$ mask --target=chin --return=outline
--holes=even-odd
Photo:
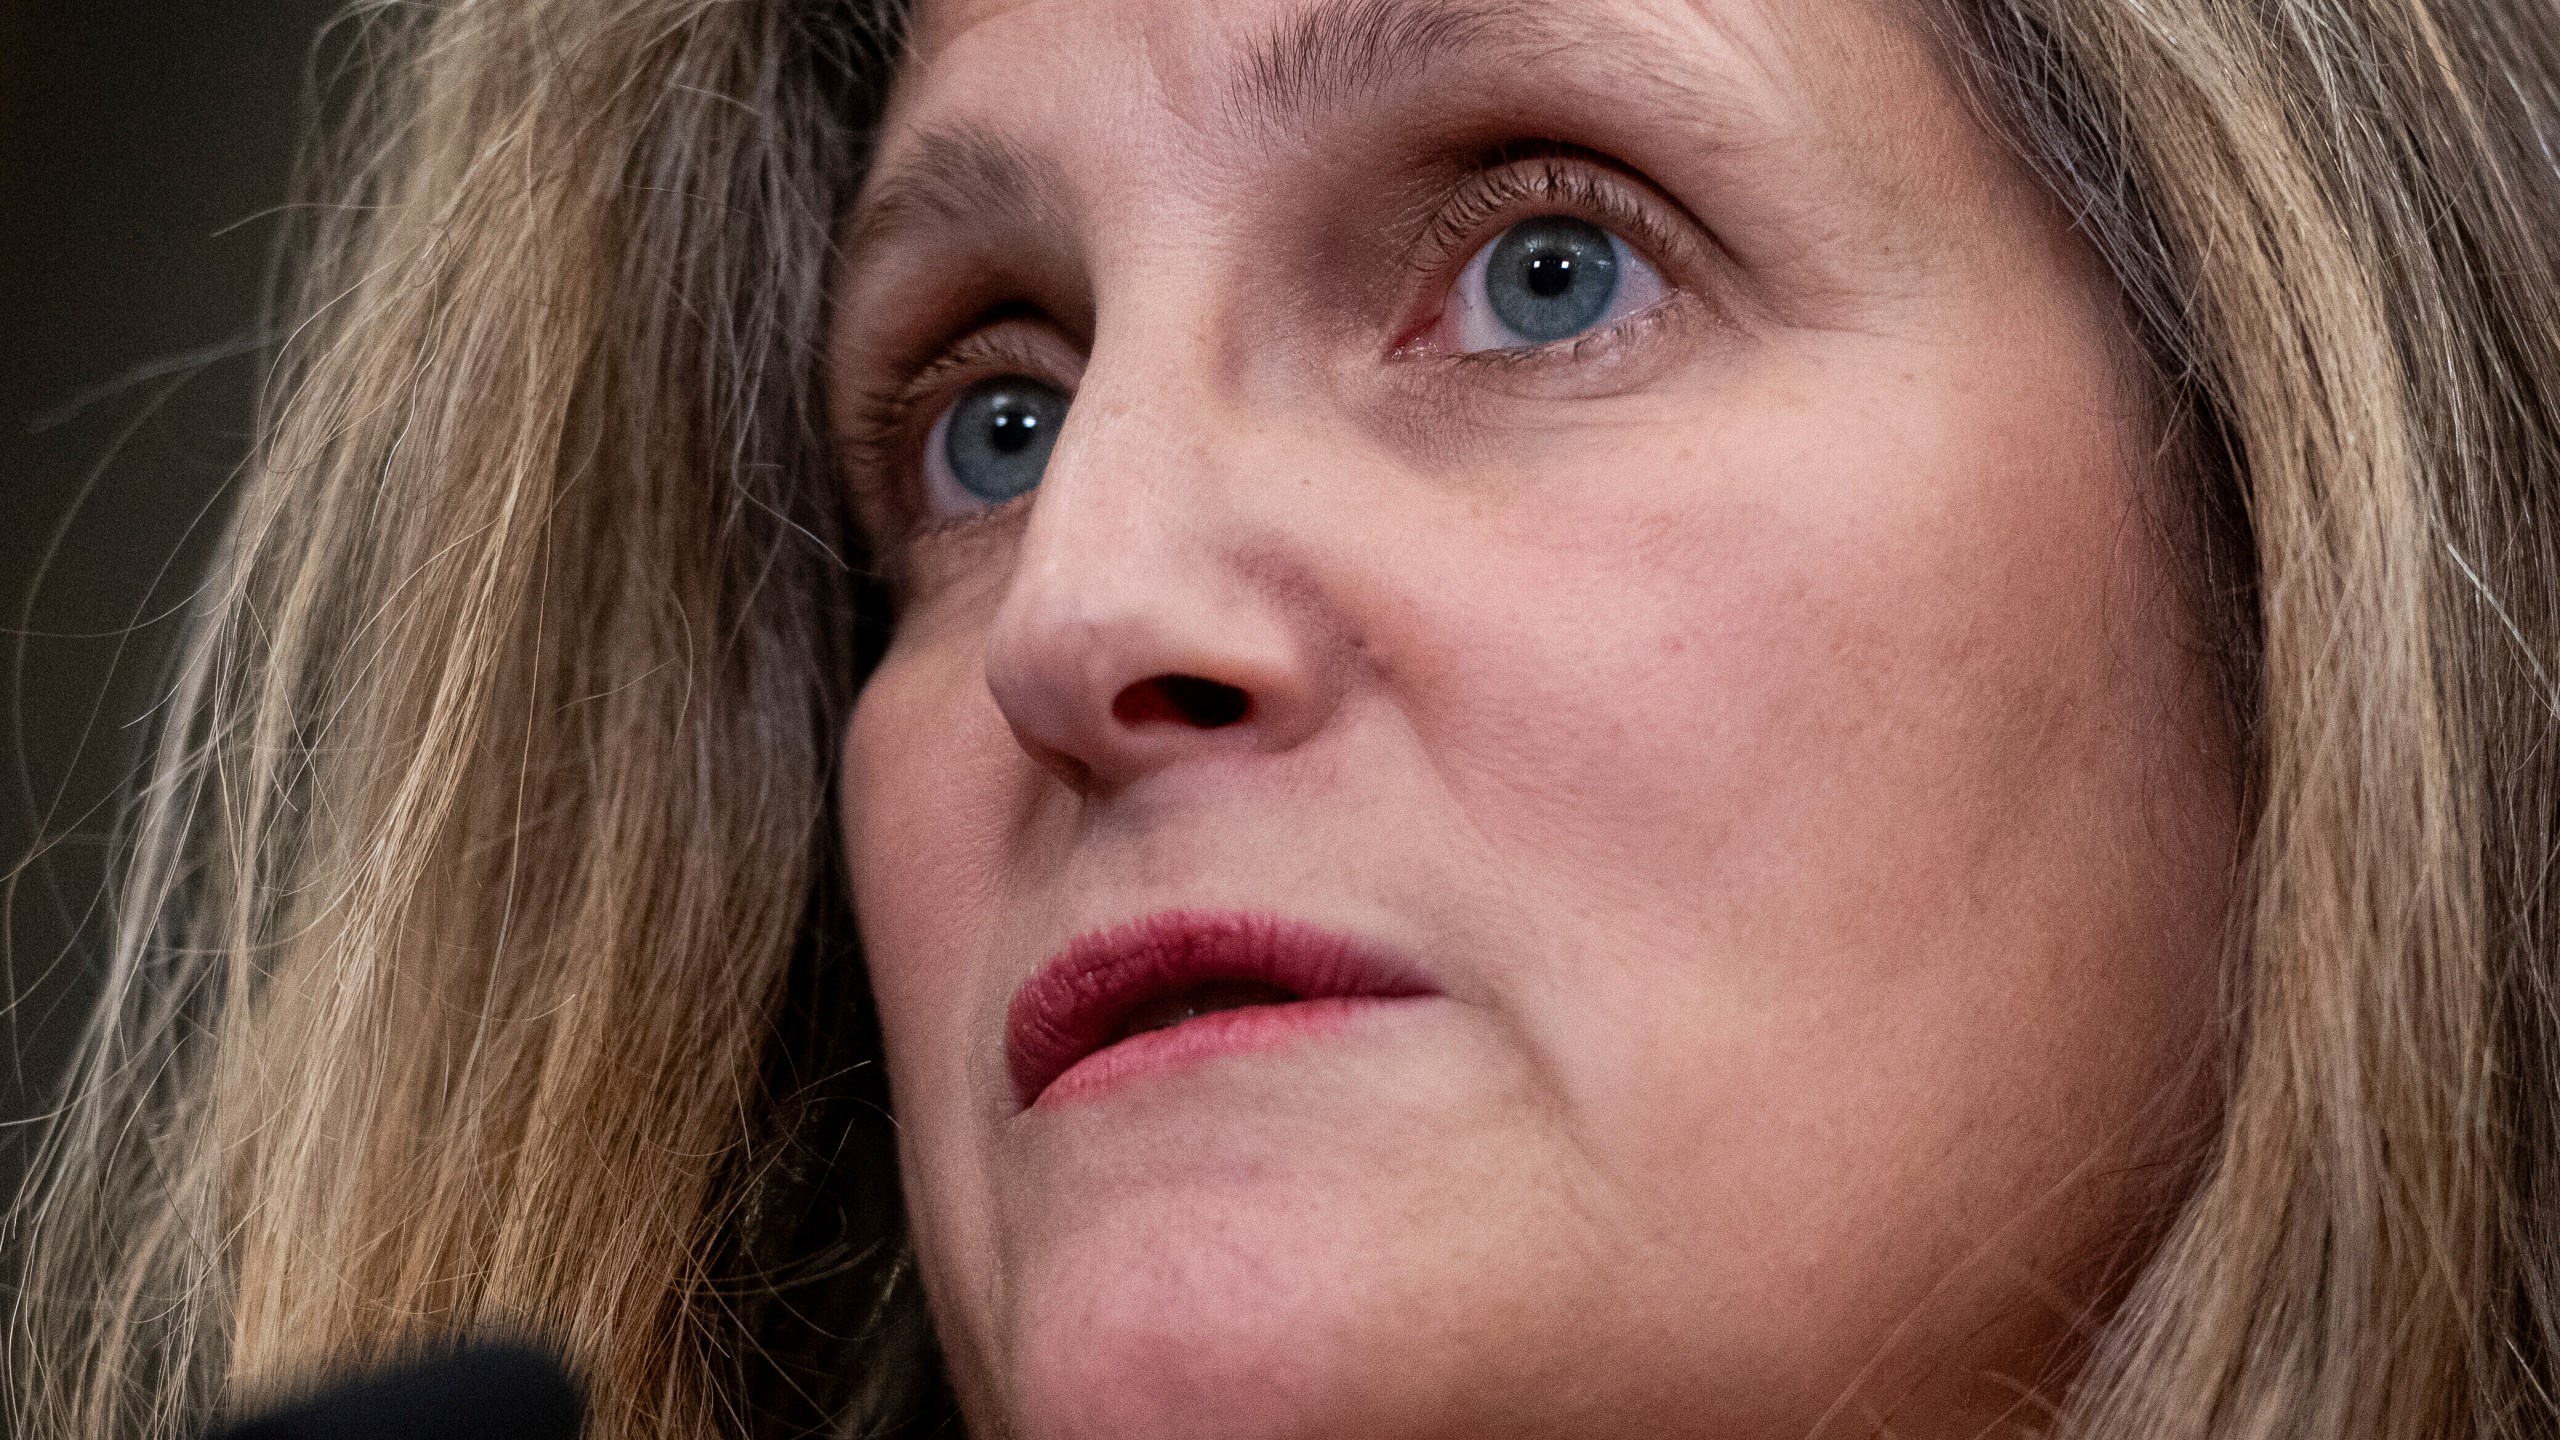
[[[1209,1066],[1030,1120],[999,1208],[1007,1216],[989,1309],[976,1312],[992,1372],[973,1388],[1010,1422],[980,1428],[1024,1440],[1485,1436],[1483,1360],[1526,1336],[1590,1275],[1559,1272],[1541,1176],[1562,1167],[1525,1105],[1486,1107],[1488,1057],[1417,1010],[1390,1042]]]
[[[1375,1296],[1345,1274],[1342,1232],[1317,1237],[1300,1228],[1158,1214],[1123,1216],[1027,1278],[1014,1317],[1015,1345],[1006,1397],[1015,1440],[1259,1440],[1377,1433],[1380,1407],[1396,1408],[1359,1361],[1404,1350],[1384,1336],[1356,1333],[1382,1313]]]

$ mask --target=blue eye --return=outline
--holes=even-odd
[[[963,392],[944,412],[927,441],[927,491],[954,489],[958,494],[931,496],[937,501],[966,508],[1003,503],[1035,489],[1041,479],[1069,405],[1069,396],[1053,386],[1015,375],[983,381]]]
[[[1453,300],[1459,350],[1469,352],[1534,347],[1572,338],[1651,306],[1666,290],[1659,275],[1621,239],[1596,224],[1571,216],[1551,215],[1524,220],[1505,231],[1469,261]]]
[[[1597,226],[1569,217],[1544,217],[1513,226],[1492,245],[1484,277],[1487,298],[1495,314],[1511,331],[1536,344],[1566,338],[1592,327],[1606,312],[1618,286],[1618,263],[1612,238]]]

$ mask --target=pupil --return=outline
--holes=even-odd
[[[1547,252],[1536,256],[1529,263],[1526,281],[1528,289],[1539,298],[1551,299],[1564,294],[1573,284],[1575,262],[1570,255]]]
[[[992,417],[991,448],[1002,454],[1011,455],[1019,454],[1031,444],[1036,437],[1038,419],[1036,415],[1021,414],[999,408]]]

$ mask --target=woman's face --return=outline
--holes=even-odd
[[[849,220],[831,394],[863,507],[901,571],[899,624],[848,733],[842,808],[926,1283],[974,1434],[1029,1437],[1969,1435],[2023,1398],[2098,1315],[2209,1106],[2203,1068],[2236,811],[2229,742],[2153,516],[2175,510],[2108,279],[1903,21],[1871,0],[927,0],[870,178]]]

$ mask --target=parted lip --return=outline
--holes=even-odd
[[[1028,1107],[1069,1068],[1119,1040],[1130,1017],[1140,1007],[1200,987],[1224,983],[1266,984],[1302,1001],[1356,997],[1399,998],[1438,993],[1408,966],[1351,937],[1261,911],[1170,910],[1081,935],[1045,963],[1015,994],[1008,1010],[1007,1060],[1018,1101]]]

